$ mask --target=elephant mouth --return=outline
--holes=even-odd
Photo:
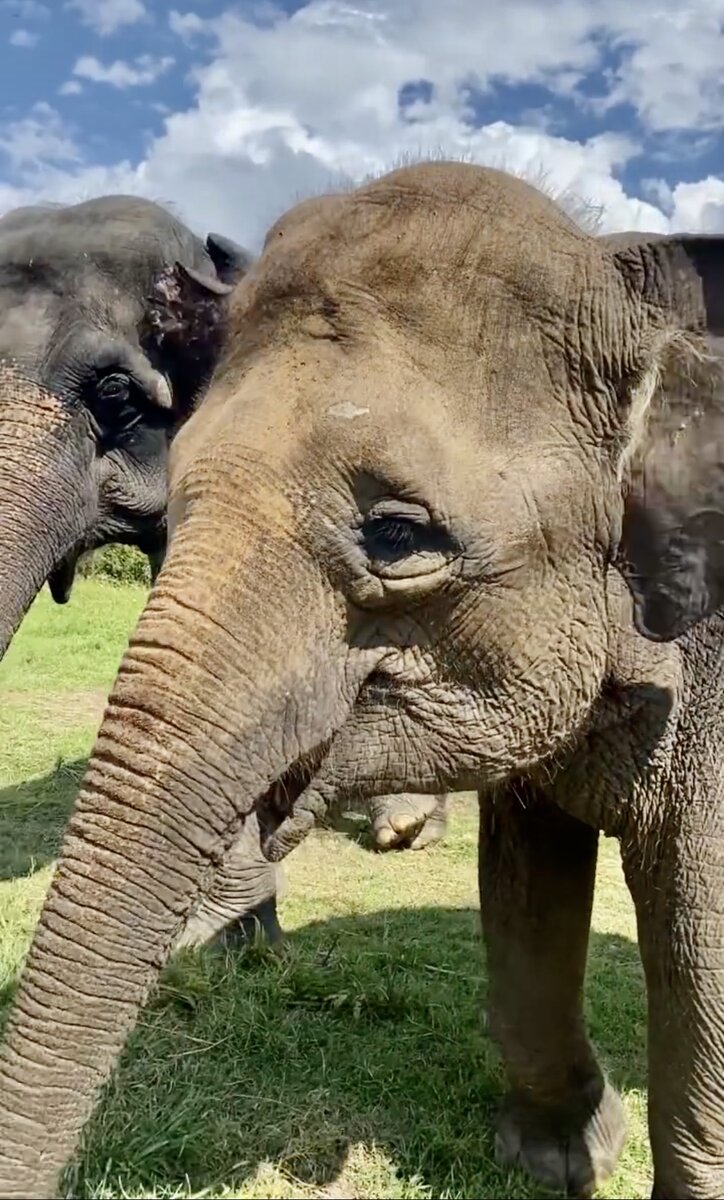
[[[78,563],[86,552],[81,545],[67,553],[50,572],[47,579],[50,592],[55,603],[62,605],[67,603],[70,599]]]
[[[84,534],[58,561],[46,577],[52,598],[57,604],[64,605],[70,600],[79,561],[88,554],[114,542],[137,547],[148,558],[151,571],[151,582],[154,582],[165,554],[167,541],[167,521],[165,515],[140,524],[129,520],[119,520],[96,528]]]

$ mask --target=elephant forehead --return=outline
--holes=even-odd
[[[71,297],[79,293],[102,290],[103,282],[145,299],[154,278],[162,269],[178,260],[193,268],[211,273],[208,256],[202,242],[157,206],[127,209],[118,204],[107,211],[90,204],[44,212],[39,220],[4,229],[0,222],[0,283],[12,287],[22,296],[23,292],[46,289],[57,296]]]
[[[5,289],[0,285],[0,359],[19,365],[26,363],[37,363],[40,351],[44,349],[54,326],[59,306],[59,300],[46,289],[36,289],[20,294],[14,289]]]
[[[408,312],[451,289],[450,297],[465,305],[474,304],[493,278],[515,293],[522,305],[537,306],[542,315],[568,306],[570,295],[605,282],[606,262],[596,241],[581,231],[548,199],[528,185],[501,172],[456,165],[431,165],[394,173],[344,196],[305,202],[274,227],[255,274],[254,290],[262,307],[317,296],[334,301],[345,285],[381,299],[399,297]]]

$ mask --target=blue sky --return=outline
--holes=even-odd
[[[404,157],[433,152],[505,166],[597,207],[604,228],[724,229],[724,9],[716,0],[505,0],[362,0],[288,0],[284,3],[209,0],[60,0],[0,0],[0,210],[39,198],[72,201],[107,191],[134,191],[173,203],[195,227],[215,227],[256,246],[269,222],[302,195],[388,168]]]

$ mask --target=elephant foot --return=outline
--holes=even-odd
[[[281,952],[284,941],[284,933],[278,920],[275,900],[269,900],[262,904],[252,913],[236,919],[224,927],[214,938],[210,945],[229,950],[239,950],[261,940],[276,952]]]
[[[224,919],[214,910],[204,908],[189,919],[176,943],[175,949],[205,946],[214,949],[236,951],[251,945],[258,939],[263,941],[274,950],[280,951],[284,941],[284,934],[278,920],[275,898],[271,898],[258,905],[253,911],[230,921]]]
[[[369,805],[373,841],[377,849],[386,850],[394,848],[418,850],[439,842],[445,835],[447,824],[445,797],[424,795],[402,794],[376,797]]]
[[[611,1085],[595,1083],[601,1098],[592,1106],[585,1094],[579,1097],[575,1105],[563,1110],[535,1107],[529,1100],[511,1095],[505,1102],[498,1120],[495,1147],[496,1159],[502,1164],[524,1169],[542,1185],[570,1197],[587,1200],[614,1171],[625,1140],[626,1126],[623,1104]]]

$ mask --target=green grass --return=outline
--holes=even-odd
[[[468,798],[457,799],[447,843],[423,854],[373,855],[345,834],[318,833],[290,858],[281,918],[289,934],[289,954],[281,961],[257,948],[240,957],[189,956],[171,965],[153,1002],[145,1012],[73,1170],[73,1195],[91,1197],[183,1196],[364,1198],[529,1197],[546,1195],[524,1178],[498,1170],[492,1159],[492,1120],[502,1076],[482,1018],[483,967],[477,916],[475,809]],[[11,990],[50,877],[51,861],[126,640],[146,592],[88,579],[79,582],[70,605],[59,610],[43,594],[31,610],[0,671],[0,991]],[[648,1196],[650,1169],[645,1127],[645,1007],[632,912],[613,842],[602,845],[587,993],[590,1027],[601,1057],[624,1096],[631,1128],[627,1148],[606,1197]]]

